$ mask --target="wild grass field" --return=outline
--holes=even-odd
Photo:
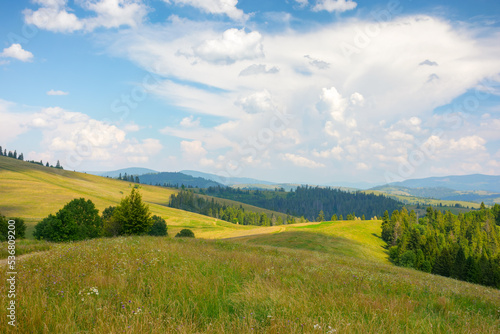
[[[500,291],[397,267],[363,256],[351,256],[333,249],[327,252],[304,249],[309,247],[273,247],[239,242],[237,238],[230,241],[147,237],[121,237],[55,245],[50,251],[36,254],[19,262],[16,298],[17,332],[29,333],[351,333],[497,333],[500,329]],[[0,328],[8,329],[5,307],[0,307]],[[7,304],[7,285],[0,285],[0,305]],[[325,235],[333,245],[338,237]],[[2,270],[0,279],[5,282],[7,274]],[[347,242],[338,247],[351,247]],[[306,232],[304,238],[316,232]]]
[[[104,238],[72,243],[52,244],[27,239],[17,242],[18,255],[16,289],[16,332],[26,333],[350,333],[500,333],[500,290],[484,287],[394,266],[389,263],[380,235],[380,221],[341,221],[269,227],[242,226],[163,206],[171,190],[141,185],[143,197],[155,214],[159,214],[167,220],[169,237],[136,237]],[[23,165],[20,170],[16,160],[0,162],[0,212],[18,217],[20,212],[27,212],[28,235],[40,216],[49,210],[56,211],[73,198],[84,197],[92,199],[99,209],[117,203],[130,189],[129,183],[83,174]],[[7,322],[8,284],[0,284],[0,328],[3,332],[12,331]],[[196,233],[197,239],[172,238],[181,228],[190,228]],[[0,280],[7,282],[6,260],[1,260]],[[6,257],[6,242],[0,244],[0,257]]]

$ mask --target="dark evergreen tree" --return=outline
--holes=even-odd
[[[17,159],[17,151],[15,150],[12,157],[15,159]]]
[[[147,205],[143,203],[141,194],[134,188],[132,188],[130,195],[123,199],[120,204],[115,210],[113,214],[113,218],[121,227],[122,234],[127,235],[137,235],[146,234],[152,225],[153,223],[149,209]]]
[[[24,158],[23,153],[21,153],[18,158],[19,160],[24,161]]]

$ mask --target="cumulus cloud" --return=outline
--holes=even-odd
[[[317,0],[316,5],[313,7],[313,11],[322,11],[335,12],[339,12],[339,13],[354,9],[357,5],[357,3],[351,0]]]
[[[203,43],[194,49],[194,54],[198,57],[208,62],[220,64],[231,64],[237,61],[253,59],[263,57],[264,53],[262,43],[262,36],[259,32],[255,31],[247,33],[242,28],[241,30],[232,28],[225,31],[219,39],[208,40]]]
[[[177,5],[188,5],[199,9],[207,13],[214,14],[225,14],[230,18],[236,20],[240,20],[248,18],[244,13],[244,12],[236,7],[238,0],[164,0],[165,2],[170,3],[174,3]]]
[[[26,9],[23,12],[26,23],[34,25],[41,29],[57,32],[66,33],[70,33],[81,30],[90,31],[100,27],[109,28],[117,28],[121,26],[137,27],[143,20],[147,13],[147,7],[139,0],[82,0],[77,3],[84,9],[95,14],[91,17],[81,18],[77,17],[67,5],[67,0],[36,0],[35,3],[41,6],[38,10]]]
[[[31,52],[24,50],[20,44],[14,43],[9,47],[5,48],[0,55],[0,57],[6,58],[10,58],[19,60],[23,62],[28,62],[32,61],[33,57],[33,55]]]
[[[247,113],[254,114],[262,112],[268,112],[275,111],[277,108],[276,104],[273,99],[269,91],[265,90],[263,91],[257,92],[250,95],[242,98],[236,101],[236,105],[241,106]]]
[[[70,95],[68,94],[70,93],[59,90],[55,90],[51,89],[51,90],[47,92],[47,95],[52,96],[61,96]]]
[[[474,89],[482,79],[500,71],[499,46],[493,42],[499,29],[484,31],[479,35],[469,27],[428,16],[399,16],[380,25],[380,33],[361,46],[356,34],[377,21],[356,19],[309,29],[305,32],[292,31],[259,33],[257,53],[234,52],[222,42],[230,38],[213,38],[224,33],[219,26],[205,22],[201,24],[184,19],[171,20],[168,24],[143,31],[140,35],[134,32],[113,36],[117,39],[110,44],[114,55],[125,55],[145,69],[158,64],[158,75],[180,79],[163,83],[155,93],[194,115],[205,114],[221,120],[219,125],[211,128],[165,127],[162,133],[191,142],[198,141],[207,152],[204,158],[219,161],[214,150],[223,149],[226,161],[261,161],[272,166],[292,162],[284,155],[294,151],[295,158],[316,159],[330,169],[334,167],[344,173],[350,173],[360,162],[369,165],[367,172],[380,180],[387,170],[397,171],[399,164],[411,158],[414,151],[429,138],[434,129],[441,127],[446,134],[439,137],[446,142],[442,147],[446,154],[432,157],[416,170],[414,176],[430,173],[431,167],[442,168],[453,165],[460,169],[461,153],[452,151],[450,147],[465,148],[462,138],[478,133],[486,141],[473,156],[485,167],[492,158],[487,156],[491,141],[500,139],[493,120],[483,121],[488,124],[479,130],[479,121],[470,119],[452,125],[461,126],[460,130],[435,122],[435,108],[448,104],[463,94]],[[273,124],[266,115],[275,115],[275,109],[293,115],[295,121],[287,124],[287,134],[300,133],[300,140],[282,138],[282,130],[270,134],[265,130],[282,121],[278,117]],[[201,61],[203,54],[196,54],[194,46],[208,45],[205,41],[215,41],[213,49],[225,52],[206,52],[209,60]],[[332,65],[320,71],[313,69],[307,54],[318,60],[327,60]],[[351,43],[357,52],[347,56],[341,47],[345,43]],[[439,87],[427,80],[432,73],[439,77]],[[254,150],[255,154],[238,155],[238,149],[242,147],[248,152]],[[264,56],[265,49],[265,62],[252,59],[257,55]],[[280,70],[273,75],[266,75],[273,67]],[[314,175],[327,176],[319,167]],[[439,65],[421,64],[426,59]],[[233,30],[239,34],[250,35],[242,30]],[[186,57],[179,54],[178,49],[191,56]],[[339,162],[334,156],[342,156]]]
[[[325,165],[321,163],[316,162],[305,157],[294,154],[288,153],[287,153],[282,156],[283,159],[291,162],[295,165],[300,167],[311,168],[318,168],[325,167]]]

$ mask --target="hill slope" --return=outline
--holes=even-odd
[[[121,199],[130,193],[131,188],[136,184],[93,175],[46,167],[6,157],[0,156],[0,213],[6,216],[28,218],[32,230],[34,224],[50,214],[56,212],[73,199],[82,197],[92,200],[100,212],[108,206],[119,204]],[[215,238],[227,237],[258,233],[262,233],[262,230],[255,226],[246,226],[230,224],[213,218],[167,207],[171,195],[178,191],[169,188],[140,185],[143,199],[150,206],[152,213],[163,217],[167,222],[170,234],[174,234],[182,228],[191,228],[198,237]],[[251,206],[241,204],[247,209],[252,210]],[[241,203],[231,203],[239,206]],[[268,215],[273,212],[267,210]]]
[[[172,238],[131,237],[94,240],[60,245],[40,256],[35,255],[18,263],[17,272],[27,274],[15,286],[20,292],[16,300],[17,330],[24,333],[44,331],[52,333],[74,333],[78,332],[109,333],[333,333],[496,333],[499,327],[500,291],[394,266],[367,257],[363,259],[330,252],[244,244],[237,241],[180,240]],[[7,305],[7,293],[1,293],[0,304]],[[5,319],[7,308],[1,308],[0,316]],[[2,270],[0,279],[5,281],[8,275]]]

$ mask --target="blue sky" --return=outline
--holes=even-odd
[[[335,182],[366,182],[381,183],[413,178],[454,174],[500,174],[500,3],[494,0],[468,1],[239,0],[37,0],[3,2],[0,8],[0,146],[24,153],[26,158],[54,163],[57,159],[68,169],[83,171],[111,170],[129,167],[146,167],[162,171],[197,170],[228,176],[251,177],[282,182],[330,183]]]

